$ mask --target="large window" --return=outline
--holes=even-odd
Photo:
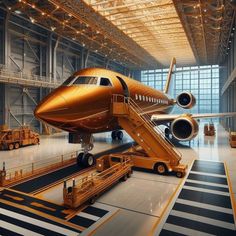
[[[196,98],[196,104],[189,112],[196,113],[219,113],[219,65],[209,65],[207,66],[181,67],[177,68],[176,69],[174,81],[173,96],[175,97],[183,91],[190,91]],[[163,90],[165,86],[168,73],[168,69],[158,69],[154,70],[142,71],[141,76],[141,81],[146,84],[154,88],[159,90]],[[176,106],[174,113],[182,113],[184,110]]]

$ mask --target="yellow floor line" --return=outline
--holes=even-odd
[[[234,196],[231,182],[229,174],[228,169],[226,162],[224,162],[225,170],[226,170],[226,174],[228,182],[228,183],[230,194],[231,201],[233,212],[235,225],[236,223],[236,202]]]

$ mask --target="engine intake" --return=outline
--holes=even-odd
[[[196,103],[196,99],[195,99],[194,95],[189,92],[184,92],[178,95],[176,100],[178,105],[179,106],[185,109],[189,109],[193,107]]]
[[[174,120],[171,125],[171,130],[172,134],[177,140],[182,141],[188,141],[196,137],[198,133],[199,129],[199,126],[196,120],[186,115],[187,116],[182,116]]]

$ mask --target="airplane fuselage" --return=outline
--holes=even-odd
[[[115,72],[109,70],[94,68],[86,69],[77,72],[60,86],[42,100],[35,110],[35,116],[45,122],[53,126],[72,133],[74,132],[79,133],[93,133],[104,132],[114,130],[120,128],[116,118],[112,114],[112,98],[114,94],[118,94],[128,96],[133,99],[142,110],[149,115],[156,114],[166,114],[171,112],[175,101],[162,92],[147,86],[135,80]]]

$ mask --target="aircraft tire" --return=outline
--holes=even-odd
[[[84,155],[84,153],[82,152],[78,154],[77,159],[77,164],[78,166],[82,166],[83,164],[82,160]]]
[[[116,140],[117,138],[117,131],[112,131],[111,135],[112,139],[112,140]]]
[[[117,131],[117,136],[118,140],[122,140],[123,138],[123,132],[121,131]]]
[[[88,167],[92,166],[93,164],[94,166],[95,161],[94,156],[92,154],[88,153],[84,156],[83,156],[82,160],[83,166]]]

